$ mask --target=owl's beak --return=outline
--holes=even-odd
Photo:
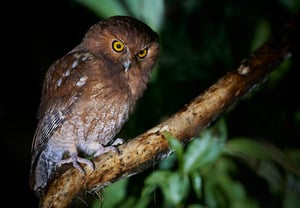
[[[132,62],[128,59],[127,59],[123,62],[123,66],[126,73],[128,71],[130,67]]]

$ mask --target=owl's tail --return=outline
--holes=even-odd
[[[55,170],[55,165],[57,164],[57,160],[53,160],[54,158],[49,156],[49,153],[46,151],[42,151],[33,161],[30,172],[30,179],[29,181],[31,189],[37,194],[39,195],[40,193],[47,185],[52,178],[54,174]]]

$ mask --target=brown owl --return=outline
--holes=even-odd
[[[138,99],[145,90],[152,69],[157,60],[159,51],[158,36],[150,27],[136,19],[125,16],[116,16],[100,21],[89,29],[81,43],[63,57],[55,62],[46,73],[38,115],[39,120],[32,144],[32,158],[30,174],[30,184],[35,193],[44,189],[52,178],[58,166],[70,162],[74,167],[83,172],[80,162],[93,167],[93,163],[89,160],[82,157],[81,155],[97,156],[114,149],[115,136],[119,132],[133,110]]]

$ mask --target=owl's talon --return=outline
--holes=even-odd
[[[120,154],[120,152],[116,145],[113,145],[109,147],[110,151]]]
[[[111,145],[114,146],[118,146],[124,144],[126,141],[125,140],[121,138],[116,138],[118,139],[115,139]]]
[[[81,158],[82,157],[77,157],[77,162],[85,164],[90,167],[90,168],[94,170],[95,168],[95,167],[94,163],[87,159]],[[77,164],[78,166],[78,163]]]
[[[124,144],[126,141],[125,140],[121,138],[116,138],[118,139],[115,139],[111,145],[105,148],[109,148],[109,150],[117,153],[120,154],[120,149],[119,151],[118,146]]]
[[[66,159],[59,161],[56,165],[56,167],[59,167],[63,165],[63,164],[72,163],[73,167],[77,169],[83,174],[85,174],[85,172],[83,168],[81,167],[79,163],[82,163],[87,165],[94,170],[95,169],[94,165],[90,160],[79,157],[76,155],[72,155],[72,156]]]

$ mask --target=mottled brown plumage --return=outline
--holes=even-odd
[[[67,54],[52,65],[47,72],[44,83],[38,115],[39,120],[32,145],[32,159],[30,175],[30,183],[33,190],[37,192],[45,188],[53,176],[57,167],[66,163],[70,163],[79,170],[84,172],[79,163],[84,163],[92,167],[92,162],[79,156],[79,152],[86,155],[97,156],[109,150],[114,150],[113,142],[117,133],[119,132],[133,110],[138,99],[145,89],[152,69],[158,57],[158,35],[143,23],[131,17],[115,16],[99,22],[90,28],[82,42]]]

